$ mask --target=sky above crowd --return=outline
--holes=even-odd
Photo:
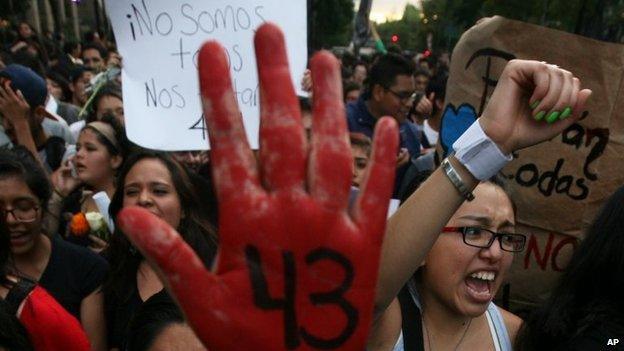
[[[373,0],[371,12],[370,19],[378,23],[382,23],[391,20],[398,19],[402,17],[405,6],[409,3],[419,7],[420,0]],[[359,0],[355,1],[356,6],[356,10],[359,6]]]

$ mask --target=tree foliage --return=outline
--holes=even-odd
[[[512,19],[545,26],[605,41],[620,42],[624,41],[624,0],[456,0],[422,0],[420,10],[411,5],[405,7],[405,15],[399,20],[389,22],[379,25],[379,32],[386,45],[390,44],[390,39],[393,34],[399,35],[399,45],[404,49],[421,51],[428,47],[426,39],[429,32],[432,37],[432,47],[434,51],[451,50],[463,32],[472,26],[479,18],[497,15]]]
[[[352,37],[353,30],[354,10],[354,0],[308,0],[311,2],[310,7],[311,12],[308,20],[311,22],[309,26],[310,44],[313,49],[329,48],[335,46],[344,46],[348,45]]]
[[[0,0],[0,18],[7,19],[13,21],[23,20],[24,13],[30,8],[30,1],[22,0]]]

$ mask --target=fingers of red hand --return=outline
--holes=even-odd
[[[314,56],[311,63],[314,86],[312,137],[310,159],[309,179],[310,193],[318,201],[330,209],[344,209],[347,205],[352,175],[352,156],[347,134],[346,120],[342,98],[342,93],[340,71],[338,62],[329,52],[321,51]]]
[[[303,188],[307,151],[307,147],[303,129],[297,97],[291,80],[283,34],[279,28],[272,24],[264,24],[257,31],[255,37],[255,47],[260,85],[261,109],[260,138],[260,148],[261,170],[263,183],[268,189],[273,190],[295,187]]]
[[[207,320],[210,316],[206,313],[209,306],[205,306],[210,297],[210,288],[216,286],[217,278],[205,268],[202,262],[174,229],[162,220],[143,208],[135,207],[126,207],[120,212],[117,218],[117,223],[119,227],[128,237],[133,244],[139,249],[168,285],[171,291],[191,321],[202,318]]]
[[[370,235],[373,242],[380,243],[383,237],[383,233],[386,221],[387,210],[392,192],[395,176],[396,152],[399,142],[398,127],[396,121],[389,117],[384,117],[377,122],[373,142],[373,150],[370,164],[368,168],[363,187],[353,212],[353,217],[356,222],[362,228]]]
[[[232,86],[227,58],[223,48],[217,42],[208,42],[202,46],[199,56],[199,77],[203,109],[211,144],[212,169],[218,198],[221,203],[226,202],[234,197],[242,196],[259,188],[259,184],[255,160],[248,143]]]

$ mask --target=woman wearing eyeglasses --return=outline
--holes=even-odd
[[[421,266],[401,291],[398,298],[379,321],[368,350],[511,350],[511,344],[521,323],[519,318],[497,307],[492,301],[503,281],[512,261],[514,253],[524,250],[526,236],[515,233],[515,218],[513,204],[501,186],[491,182],[485,182],[475,188],[473,201],[464,202],[451,218],[427,255]]]
[[[106,335],[103,306],[103,298],[100,288],[107,271],[106,261],[90,251],[68,243],[58,237],[50,238],[43,233],[43,212],[51,195],[51,187],[45,173],[26,150],[19,148],[12,152],[0,150],[0,224],[3,235],[9,237],[10,254],[7,271],[18,278],[35,282],[42,287],[70,314],[79,320],[87,335],[91,344],[92,350],[106,350]]]

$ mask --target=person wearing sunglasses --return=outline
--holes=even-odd
[[[475,188],[473,201],[464,202],[447,223],[421,266],[400,292],[398,298],[386,311],[379,323],[385,324],[384,328],[374,328],[379,332],[370,339],[369,350],[510,350],[521,321],[518,317],[496,306],[492,301],[504,280],[506,272],[510,267],[515,253],[523,250],[526,242],[526,236],[515,232],[515,215],[513,203],[499,182],[483,182]]]

